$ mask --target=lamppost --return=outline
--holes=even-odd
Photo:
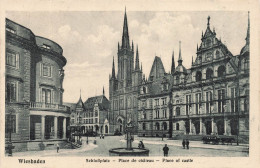
[[[8,146],[7,144],[6,150],[8,150],[8,156],[12,156],[12,149],[14,149],[14,146],[12,144],[11,136],[13,128],[12,125],[13,121],[12,118],[12,114],[13,112],[12,109],[8,115],[8,120],[9,124],[8,125],[9,139]]]

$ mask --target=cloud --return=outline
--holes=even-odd
[[[82,40],[82,36],[81,38],[80,33],[75,30],[72,30],[71,26],[67,24],[65,25],[64,25],[60,27],[59,27],[58,31],[58,35],[61,39],[61,41],[65,41],[67,43],[76,43]]]

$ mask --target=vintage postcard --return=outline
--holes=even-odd
[[[259,57],[259,2],[255,1],[152,1],[42,1],[1,1],[1,62],[1,164],[2,168],[13,167],[138,167],[144,166],[161,167],[259,167]]]

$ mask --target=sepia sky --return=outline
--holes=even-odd
[[[88,12],[7,12],[6,17],[32,30],[35,35],[45,37],[54,41],[61,45],[63,49],[63,54],[67,60],[67,65],[63,68],[65,69],[64,90],[64,102],[78,102],[80,91],[84,102],[89,97],[102,94],[102,88],[105,87],[105,92],[108,99],[109,75],[111,73],[113,56],[115,56],[115,63],[117,73],[117,46],[118,40],[121,45],[124,13],[124,8],[122,11],[106,12],[86,11]],[[207,25],[207,17],[210,16],[210,25],[211,29],[215,28],[217,38],[221,38],[222,42],[226,45],[233,55],[238,55],[241,49],[245,44],[245,40],[247,28],[247,12],[167,12],[127,11],[129,34],[130,40],[134,42],[135,50],[138,43],[140,62],[142,62],[144,74],[148,77],[155,55],[160,56],[164,65],[166,72],[170,72],[171,62],[171,58],[173,50],[175,55],[175,63],[176,67],[179,51],[179,41],[182,41],[182,52],[183,64],[186,68],[190,68],[192,56],[196,57],[196,49],[197,43],[200,44],[202,31],[205,32]]]

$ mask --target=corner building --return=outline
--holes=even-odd
[[[66,59],[63,55],[63,49],[56,43],[44,37],[35,36],[31,30],[8,19],[6,19],[6,82],[5,93],[6,97],[5,106],[6,142],[11,140],[14,146],[15,146],[14,151],[35,150],[39,150],[39,143],[43,144],[42,147],[46,148],[62,141],[66,139],[67,135],[67,128],[69,124],[69,118],[70,112],[69,107],[63,105],[63,86],[64,72],[63,68],[66,64]]]
[[[250,30],[249,18],[248,21],[248,28],[245,46],[242,49],[239,55],[234,56],[228,49],[226,45],[222,43],[220,39],[216,38],[216,32],[210,28],[210,17],[208,17],[207,27],[205,33],[202,32],[201,43],[199,47],[197,45],[197,56],[190,69],[187,70],[182,64],[182,58],[179,56],[178,65],[173,75],[174,80],[172,90],[172,103],[173,115],[172,119],[173,123],[173,136],[178,137],[182,137],[182,135],[192,135],[196,137],[196,135],[239,135],[239,141],[244,142],[248,142],[249,132],[249,58]]]

